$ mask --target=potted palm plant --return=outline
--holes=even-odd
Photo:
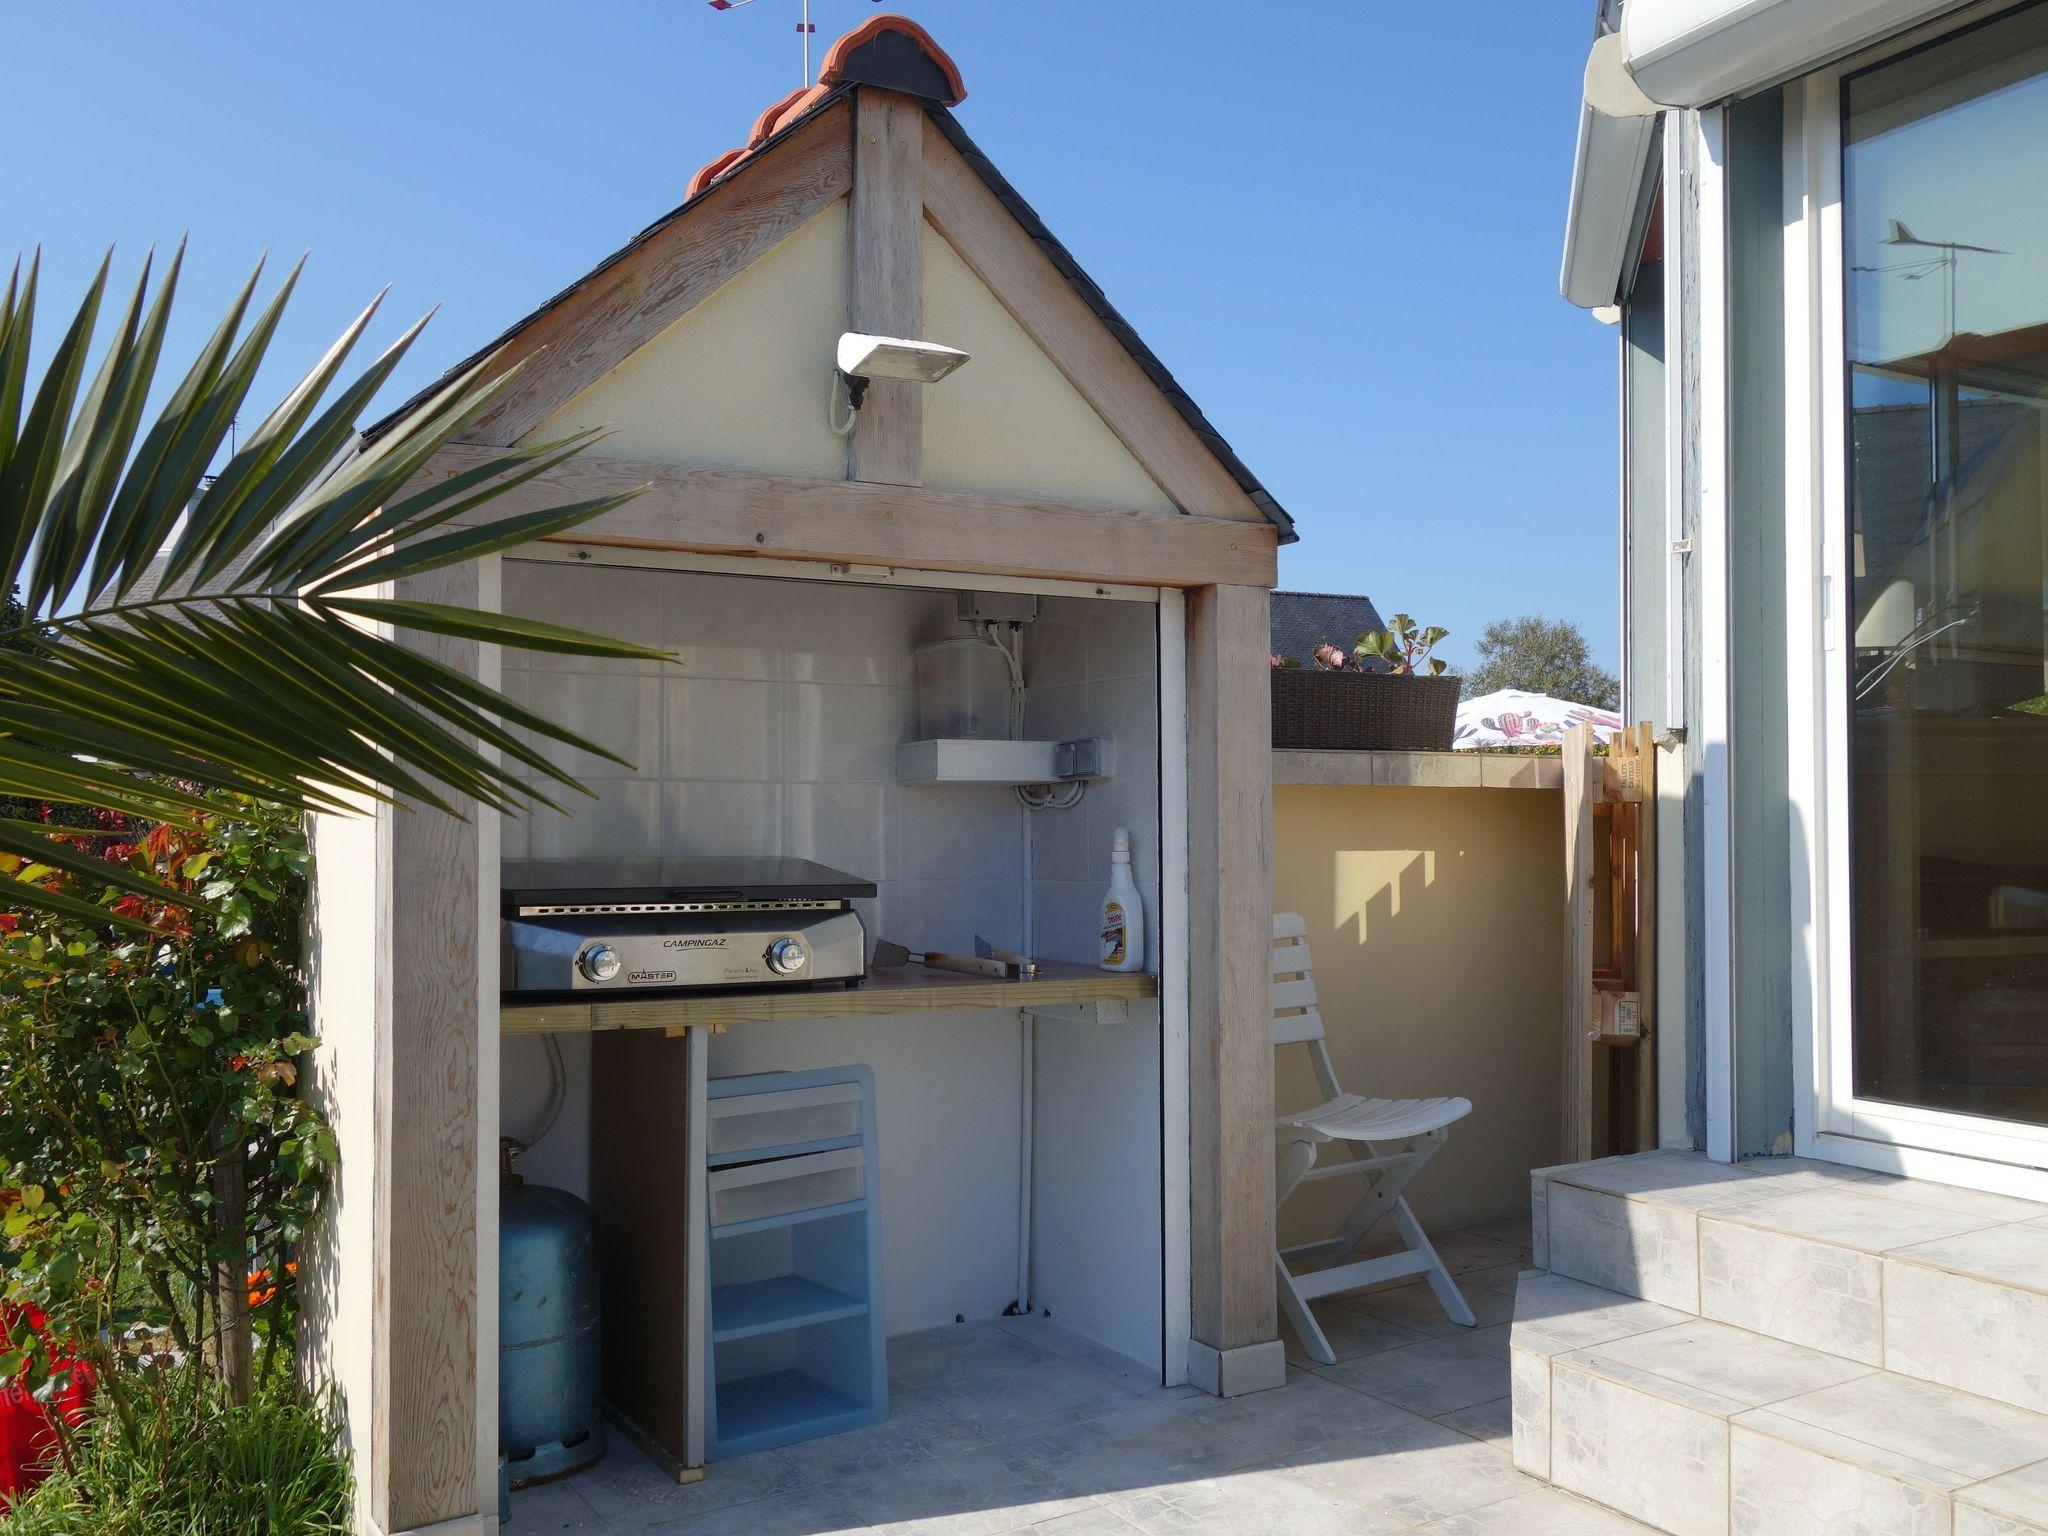
[[[1407,614],[1396,614],[1388,628],[1359,634],[1348,653],[1326,640],[1316,648],[1309,666],[1276,655],[1272,660],[1273,745],[1282,748],[1337,750],[1450,750],[1454,738],[1461,680],[1430,652],[1449,632],[1439,626],[1421,627]]]

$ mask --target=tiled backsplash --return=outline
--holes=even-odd
[[[677,653],[675,665],[506,652],[505,687],[516,699],[628,759],[629,768],[593,754],[549,748],[550,756],[585,782],[596,798],[554,792],[570,814],[538,809],[505,825],[505,857],[791,854],[877,880],[881,895],[862,905],[871,932],[917,948],[965,950],[977,936],[1062,959],[1090,960],[1113,828],[1128,825],[1157,957],[1156,610],[1149,605],[1050,597],[1025,637],[1030,735],[1114,734],[1120,771],[1073,810],[1027,813],[1007,787],[897,787],[894,750],[916,733],[915,647],[962,634],[952,593],[610,567],[506,562],[504,587],[508,611],[661,645]],[[1026,935],[1024,839],[1031,838],[1031,933]]]

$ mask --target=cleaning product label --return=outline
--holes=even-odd
[[[1104,903],[1101,937],[1101,964],[1105,966],[1122,965],[1126,956],[1126,915],[1123,903],[1112,900]]]

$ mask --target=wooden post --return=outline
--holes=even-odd
[[[1208,586],[1191,591],[1186,604],[1188,745],[1190,1073],[1189,1089],[1192,1299],[1191,1380],[1223,1396],[1283,1384],[1285,1366],[1277,1336],[1274,1260],[1273,1070],[1271,1036],[1271,851],[1269,595],[1257,586]]]
[[[862,86],[856,96],[851,213],[851,330],[918,340],[922,330],[922,243],[924,111],[920,100],[895,92]],[[921,485],[923,385],[901,380],[876,380],[870,385],[849,442],[849,479],[904,485]]]
[[[1593,1006],[1594,841],[1593,810],[1600,769],[1593,756],[1591,727],[1580,725],[1566,731],[1563,748],[1564,874],[1564,1002],[1562,1014],[1563,1083],[1563,1162],[1584,1162],[1592,1157],[1592,1048],[1589,1037]]]
[[[480,1413],[495,1419],[495,1387],[487,1404],[479,1393],[479,1208],[481,1180],[488,1167],[478,1143],[484,1088],[495,1103],[496,1083],[480,1080],[482,1031],[495,1028],[495,996],[484,996],[482,941],[495,920],[495,901],[485,902],[486,811],[462,819],[421,806],[392,812],[390,899],[389,1109],[377,1129],[377,1179],[389,1193],[379,1204],[380,1293],[370,1301],[379,1375],[370,1462],[372,1516],[386,1533],[418,1530],[479,1512]],[[402,582],[395,595],[409,599],[495,608],[495,563],[471,563]],[[484,675],[483,647],[471,642],[414,634],[406,644],[473,677]]]

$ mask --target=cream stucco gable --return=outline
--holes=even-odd
[[[923,231],[925,337],[969,352],[975,361],[927,392],[924,408],[924,483],[931,487],[1162,512],[1176,511],[1170,499],[940,233],[927,224]]]
[[[675,464],[838,479],[846,474],[846,444],[827,427],[826,404],[833,346],[848,314],[848,208],[843,198],[828,206],[573,398],[534,430],[540,440],[586,426],[609,426],[604,454]],[[941,234],[923,226],[925,337],[967,350],[974,362],[925,392],[923,443],[925,486],[1134,510],[1174,511],[1169,498]]]
[[[845,326],[848,303],[847,203],[842,197],[826,207],[572,399],[533,432],[542,440],[577,428],[608,424],[613,434],[598,450],[606,454],[686,465],[838,479],[845,475],[845,443],[827,427],[827,396],[834,342]]]

